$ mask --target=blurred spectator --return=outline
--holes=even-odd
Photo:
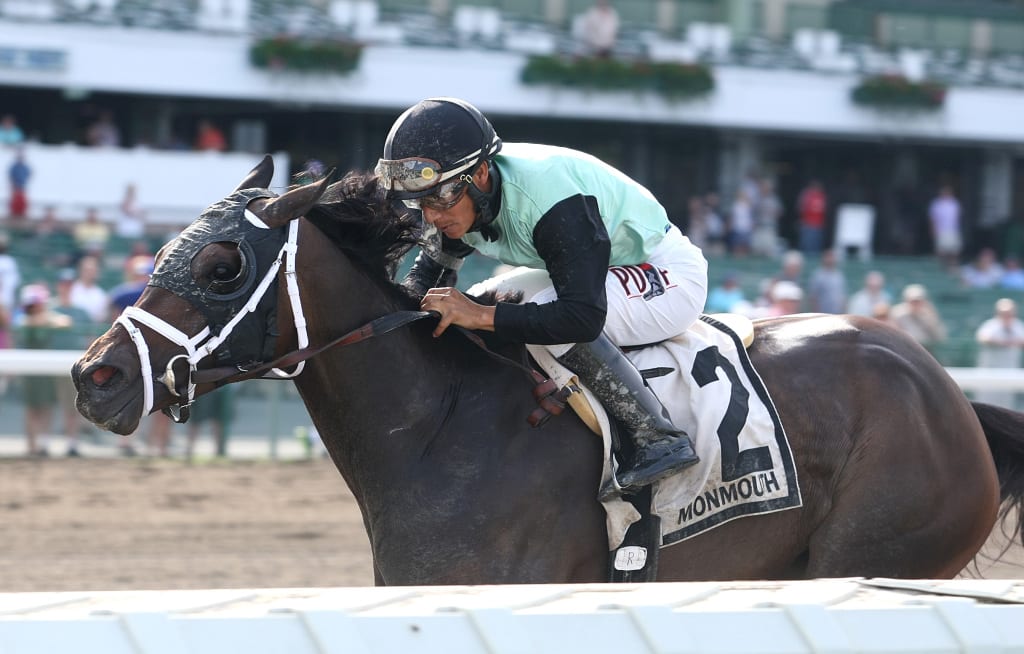
[[[21,283],[21,278],[18,264],[15,258],[8,253],[9,241],[8,235],[0,232],[0,349],[5,349],[11,347],[10,329],[15,310],[15,304],[17,296],[17,290]]]
[[[94,338],[90,316],[81,308],[74,306],[71,300],[71,289],[77,275],[73,269],[65,269],[59,272],[56,287],[57,292],[53,308],[55,312],[67,317],[69,321],[69,328],[58,331],[54,335],[51,345],[54,349],[84,350]],[[61,413],[62,425],[68,444],[67,457],[80,457],[78,444],[80,432],[88,424],[75,407],[76,391],[70,376],[64,375],[57,380],[56,390],[58,407]]]
[[[705,308],[706,313],[727,312],[735,311],[738,304],[748,304],[742,290],[739,285],[738,275],[734,272],[730,272],[725,275],[720,285],[715,287],[709,292]]]
[[[708,250],[713,254],[720,254],[725,252],[726,238],[726,224],[721,214],[719,204],[719,197],[717,193],[709,192],[704,196],[703,213]]]
[[[740,188],[745,194],[752,207],[756,206],[760,200],[761,184],[761,176],[757,169],[752,167],[748,169],[740,183]]]
[[[729,223],[729,250],[732,255],[743,257],[750,254],[752,234],[754,228],[753,207],[746,191],[740,189],[737,193],[731,208]]]
[[[779,245],[778,224],[782,214],[782,203],[774,188],[774,184],[766,179],[761,181],[757,201],[754,207],[754,221],[755,225],[752,240],[752,250],[757,255],[773,257],[779,253]]]
[[[86,212],[84,220],[72,227],[72,237],[75,243],[79,256],[88,255],[101,256],[106,248],[111,235],[110,226],[100,220],[98,212],[95,208],[89,207]]]
[[[99,147],[119,147],[121,143],[121,139],[120,130],[114,120],[112,112],[108,110],[102,110],[95,122],[94,122],[87,128],[86,139],[88,145]]]
[[[70,300],[72,305],[84,310],[89,316],[92,323],[101,324],[106,322],[109,316],[108,311],[108,296],[106,291],[98,285],[100,270],[99,260],[93,256],[85,256],[78,263],[78,277],[72,284],[70,291]]]
[[[995,315],[980,325],[975,334],[979,347],[977,366],[985,368],[1020,368],[1024,349],[1024,323],[1017,316],[1017,305],[1012,299],[1003,298],[994,303]],[[974,396],[976,400],[1014,409],[1015,401],[1015,393],[1011,391],[987,391],[976,391]]]
[[[132,242],[125,258],[122,273],[124,279],[128,279],[132,274],[137,258],[141,257],[146,258],[152,263],[155,258],[147,241],[139,239]]]
[[[592,6],[581,15],[576,26],[579,32],[577,36],[581,39],[589,54],[599,57],[610,57],[617,41],[619,28],[619,17],[617,12],[608,0],[596,0]]]
[[[1018,259],[1011,257],[1006,259],[1004,266],[1004,272],[999,284],[1002,289],[1024,291],[1024,272]]]
[[[17,123],[15,116],[11,114],[4,114],[0,120],[0,146],[13,146],[21,144],[24,140],[24,135]]]
[[[863,287],[856,292],[850,297],[847,308],[847,313],[855,315],[868,316],[873,316],[879,304],[890,305],[892,300],[890,293],[884,287],[885,282],[884,275],[878,271],[869,271],[864,278]]]
[[[839,268],[836,253],[832,248],[823,252],[819,266],[812,274],[808,283],[808,292],[811,311],[834,314],[839,314],[845,312],[846,298],[846,282],[845,277]]]
[[[59,220],[54,206],[49,205],[44,208],[42,216],[36,224],[35,231],[36,236],[44,239],[53,234],[64,231],[63,227]]]
[[[908,334],[919,343],[927,348],[945,340],[947,336],[947,330],[935,307],[930,301],[925,287],[919,284],[910,284],[903,289],[902,296],[902,302],[893,307],[891,313],[893,323]]]
[[[795,250],[791,250],[786,252],[783,256],[781,264],[781,271],[773,278],[775,281],[782,280],[790,281],[801,287],[804,264],[804,257],[801,252]]]
[[[222,131],[208,119],[201,119],[198,124],[195,146],[197,150],[210,151],[224,151],[227,147],[226,139]]]
[[[31,168],[25,160],[24,152],[19,148],[15,154],[14,160],[8,170],[8,177],[10,189],[9,210],[9,217],[15,220],[24,219],[28,211],[28,182],[32,173]]]
[[[203,423],[210,423],[215,441],[215,448],[216,456],[222,458],[227,456],[227,445],[231,423],[234,417],[234,386],[227,385],[198,398],[191,408],[191,415],[188,425],[188,441],[186,451],[186,460],[191,461],[193,457],[195,444]]]
[[[962,281],[967,287],[984,289],[996,287],[1001,281],[1004,274],[1004,270],[997,260],[995,251],[990,248],[982,248],[973,262],[963,267],[961,274]]]
[[[875,304],[870,315],[873,318],[881,322],[894,326],[898,326],[893,322],[891,314],[891,306],[889,302],[884,301]]]
[[[949,269],[953,269],[958,265],[962,242],[960,230],[960,205],[953,193],[952,187],[948,185],[943,185],[929,207],[929,219],[935,254],[943,265]]]
[[[76,248],[68,248],[67,243],[70,232],[68,227],[58,217],[54,206],[46,206],[40,219],[33,224],[33,238],[36,251],[42,253],[42,263],[47,266],[58,269],[68,267],[72,267],[81,255]]]
[[[13,307],[17,297],[17,290],[21,283],[19,268],[17,261],[8,251],[10,243],[9,237],[5,232],[0,232],[0,305]]]
[[[127,266],[125,281],[109,291],[110,315],[108,320],[113,321],[123,312],[126,307],[134,305],[145,289],[148,283],[154,267],[154,259],[147,255],[131,257]]]
[[[145,232],[145,212],[138,206],[137,191],[135,184],[128,183],[126,187],[122,201],[119,207],[119,214],[114,229],[115,234],[121,238],[138,239],[143,237]]]
[[[687,236],[692,243],[703,250],[707,248],[708,244],[707,224],[703,199],[700,196],[696,195],[690,198],[688,202],[688,217],[686,226],[682,230]]]
[[[800,312],[804,293],[798,284],[787,280],[777,280],[771,285],[770,295],[772,304],[764,312],[759,314],[759,317],[776,317],[795,314]]]
[[[821,251],[824,245],[824,235],[827,206],[827,197],[821,182],[817,180],[811,180],[801,192],[798,198],[798,211],[800,230],[799,248],[804,254],[815,254]]]
[[[49,307],[50,292],[45,284],[28,284],[21,289],[20,302],[23,313],[20,318],[17,330],[17,342],[19,347],[27,349],[52,349],[55,331],[69,329],[71,322],[68,317],[52,311]],[[56,378],[48,375],[27,375],[22,378],[23,399],[25,407],[25,427],[28,456],[41,457],[47,456],[47,434],[52,422],[53,410],[57,403]]]

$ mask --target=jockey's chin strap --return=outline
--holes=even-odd
[[[153,381],[161,382],[179,400],[176,412],[172,406],[162,411],[178,423],[188,421],[189,407],[195,399],[196,385],[202,382],[197,379],[198,365],[226,341],[234,329],[246,316],[255,311],[263,297],[272,286],[279,270],[284,264],[287,290],[300,350],[308,347],[308,336],[296,276],[298,220],[292,220],[289,225],[288,237],[276,257],[244,306],[228,321],[217,335],[212,335],[209,325],[190,337],[162,319],[142,309],[132,306],[126,308],[115,322],[125,328],[137,349],[140,361],[144,391],[143,417],[150,413],[154,403]],[[185,350],[184,354],[176,355],[169,360],[163,375],[155,376],[151,366],[148,345],[136,322],[152,329]],[[285,379],[294,377],[302,372],[305,360],[299,360],[295,369],[288,373],[282,369],[292,364],[261,366],[255,369],[270,378]],[[246,208],[244,217],[260,228],[268,228],[262,220]],[[187,367],[179,378],[175,371],[175,366],[180,363]],[[230,369],[235,373],[247,373],[240,365]]]

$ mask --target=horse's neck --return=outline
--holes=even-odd
[[[487,385],[490,374],[477,370],[468,375],[460,356],[450,354],[453,345],[429,338],[430,319],[350,345],[333,348],[306,362],[306,371],[295,381],[319,432],[343,475],[357,494],[369,485],[398,483],[417,462],[442,454],[431,448],[451,430],[461,428],[469,403],[466,386]],[[342,256],[339,260],[317,268],[316,274],[303,286],[310,307],[310,344],[325,343],[374,319],[409,306]],[[493,376],[508,374],[496,369]]]

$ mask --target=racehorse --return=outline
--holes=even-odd
[[[606,581],[609,556],[604,513],[596,498],[602,464],[599,440],[569,412],[533,428],[524,419],[536,406],[525,371],[499,361],[452,329],[434,340],[428,318],[371,337],[383,316],[410,315],[419,304],[392,281],[395,262],[416,241],[416,222],[380,198],[374,177],[352,172],[339,182],[298,186],[277,197],[267,190],[274,166],[267,156],[231,195],[211,207],[160,252],[152,281],[140,298],[73,366],[78,408],[92,422],[115,433],[129,434],[149,410],[176,409],[220,384],[263,374],[273,366],[280,377],[298,371],[294,381],[333,461],[359,503],[372,551],[377,585]],[[758,321],[750,354],[778,409],[794,452],[804,506],[735,520],[661,550],[660,580],[776,579],[863,576],[935,578],[954,576],[974,558],[1000,516],[1007,520],[1024,505],[1024,414],[969,401],[936,360],[903,333],[868,318],[808,315]],[[501,351],[522,359],[522,345],[506,344]],[[1009,527],[1024,542],[1020,520]]]

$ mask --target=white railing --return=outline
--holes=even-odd
[[[770,651],[780,654],[812,652],[1018,652],[1024,650],[1024,582],[1008,580],[920,581],[841,579],[792,582],[721,582],[689,583],[207,590],[93,591],[49,593],[0,593],[0,632],[15,651],[27,654],[135,652],[141,654],[178,652],[317,653],[524,653],[585,652],[595,654],[674,652],[716,653]]]
[[[69,373],[71,366],[84,352],[72,350],[33,350],[9,349],[0,351],[0,374],[17,375],[61,375]],[[965,367],[950,367],[945,369],[964,391],[990,390],[1024,391],[1024,369],[971,368]]]

